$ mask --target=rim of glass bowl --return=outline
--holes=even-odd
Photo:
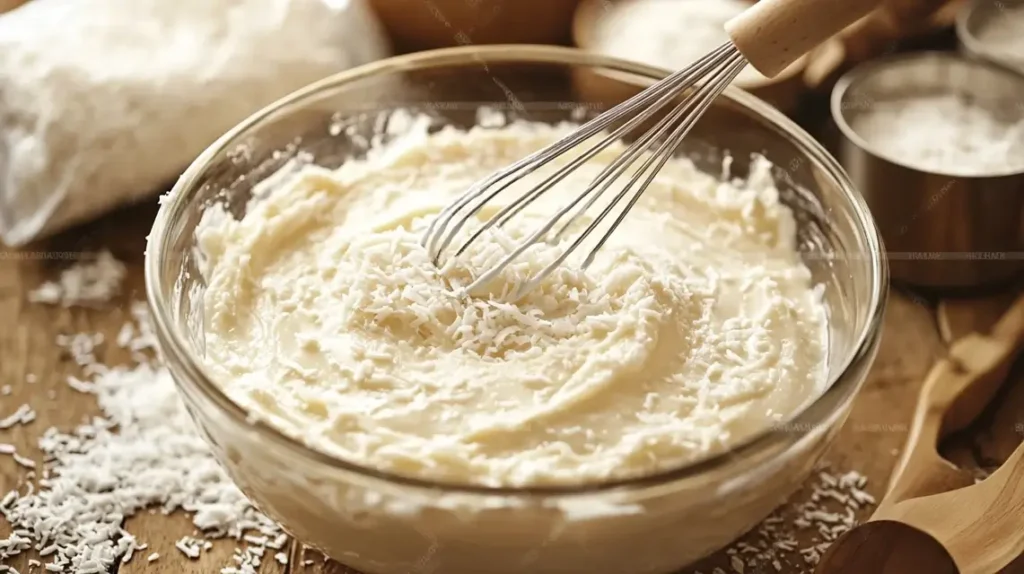
[[[721,453],[657,473],[623,479],[567,485],[526,487],[488,486],[423,479],[391,473],[345,460],[315,449],[261,421],[250,422],[245,409],[230,399],[206,373],[200,358],[194,356],[163,297],[164,285],[171,285],[179,278],[165,276],[162,260],[169,243],[171,223],[184,215],[198,189],[197,182],[213,159],[230,148],[252,128],[303,103],[309,97],[321,91],[377,75],[445,65],[491,62],[552,64],[605,69],[653,79],[664,77],[668,72],[658,68],[563,47],[524,45],[496,45],[447,48],[393,57],[335,74],[298,90],[251,115],[208,147],[183,173],[160,208],[148,239],[145,260],[146,291],[157,336],[166,361],[175,363],[189,383],[174,379],[178,385],[191,384],[236,422],[254,428],[264,438],[320,464],[401,486],[467,494],[532,496],[583,495],[627,488],[643,488],[694,477],[720,469],[748,454],[794,442],[794,433],[770,427]],[[827,390],[789,421],[793,428],[814,428],[834,413],[859,383],[849,372],[850,366],[870,355],[880,330],[887,293],[887,264],[881,254],[882,244],[870,212],[839,163],[805,131],[779,111],[759,99],[732,86],[723,95],[765,119],[838,182],[851,204],[860,230],[864,233],[871,263],[869,317],[861,331],[855,334],[853,350],[835,376],[829,377]]]

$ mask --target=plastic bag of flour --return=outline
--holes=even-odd
[[[100,215],[118,206],[161,191],[208,145],[239,121],[278,98],[327,75],[386,56],[389,49],[376,18],[362,0],[34,0],[0,16],[0,240],[14,247]]]

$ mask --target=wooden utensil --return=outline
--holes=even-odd
[[[816,567],[815,574],[908,574],[917,572],[931,574],[959,574],[956,564],[943,545],[931,536],[907,524],[885,520],[878,520],[863,524],[846,533],[831,545]]]
[[[931,574],[997,574],[1024,553],[1024,530],[1020,527],[1024,514],[1024,443],[996,472],[980,483],[948,492],[906,500],[879,509],[868,523],[855,529],[832,545],[816,570],[816,574],[836,574],[873,572],[927,572]],[[896,562],[915,565],[913,569],[896,570]],[[922,533],[941,545],[941,549],[921,538]],[[883,552],[883,545],[891,551]]]
[[[821,574],[863,573],[902,574],[912,571],[935,573],[994,573],[1014,560],[1024,549],[1024,534],[1018,526],[1024,513],[1024,446],[1018,447],[1008,462],[981,484],[970,486],[973,478],[938,455],[937,442],[952,432],[965,428],[982,412],[1002,383],[1024,344],[1024,296],[1020,296],[994,325],[989,334],[969,333],[952,344],[949,356],[936,363],[923,386],[904,451],[893,474],[886,495],[868,522],[854,529],[831,546],[816,571]],[[908,570],[908,560],[917,567]]]
[[[887,507],[909,498],[934,494],[971,484],[974,478],[960,470],[939,455],[937,448],[939,441],[952,433],[966,428],[984,409],[1001,385],[1024,343],[1024,296],[1020,296],[1007,310],[988,334],[972,333],[961,338],[951,345],[949,356],[938,361],[929,374],[921,390],[905,447],[892,476],[887,492],[876,513],[881,512]]]
[[[936,315],[939,332],[943,340],[948,346],[965,335],[977,331],[988,333],[991,329],[1012,305],[1017,296],[1017,288],[986,297],[971,299],[944,299],[937,304]]]

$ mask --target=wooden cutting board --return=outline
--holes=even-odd
[[[148,206],[123,211],[45,243],[16,252],[0,250],[0,366],[0,386],[11,385],[14,394],[0,397],[0,416],[27,402],[37,411],[38,419],[29,425],[0,432],[0,442],[13,442],[22,453],[32,453],[39,434],[51,425],[64,429],[97,410],[92,397],[70,390],[63,378],[74,372],[74,364],[63,357],[53,343],[57,333],[91,331],[113,338],[128,316],[127,303],[143,298],[142,258],[144,239],[156,210]],[[871,376],[837,442],[826,457],[836,471],[857,470],[869,477],[868,491],[879,497],[901,447],[922,376],[946,347],[938,325],[951,337],[968,329],[986,329],[1009,299],[1005,294],[986,302],[941,303],[938,308],[928,301],[894,291],[886,318],[883,344]],[[53,277],[72,259],[107,248],[130,268],[124,295],[107,309],[62,309],[27,302],[27,292]],[[230,542],[218,543],[198,561],[189,560],[173,547],[178,538],[193,534],[190,520],[182,514],[142,514],[129,520],[126,528],[151,548],[119,570],[123,574],[146,572],[177,574],[209,574],[228,564],[235,545]],[[1006,457],[1020,439],[1016,433],[1024,416],[1024,385],[1009,385],[982,427],[954,439],[949,456],[965,466],[994,465]],[[306,572],[313,574],[340,574],[352,572],[294,544],[288,566],[281,566],[268,556],[259,571],[265,573]],[[0,456],[0,495],[12,488],[25,473],[8,457]],[[728,557],[720,554],[695,567],[709,573],[717,566],[732,573]],[[26,556],[10,564],[23,573],[41,571],[28,569]],[[151,564],[144,559],[149,552],[159,552],[162,558]],[[116,362],[124,358],[112,352],[103,359]],[[38,382],[27,385],[25,375],[34,373]],[[783,572],[801,572],[793,562]],[[0,535],[7,535],[8,525],[0,523]],[[803,491],[796,500],[807,499]]]

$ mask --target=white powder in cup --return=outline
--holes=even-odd
[[[874,102],[851,119],[851,128],[875,151],[902,164],[921,170],[961,176],[981,176],[1024,171],[1024,117],[1020,114],[1008,120],[986,107],[959,94],[934,94],[936,95],[903,96]]]

